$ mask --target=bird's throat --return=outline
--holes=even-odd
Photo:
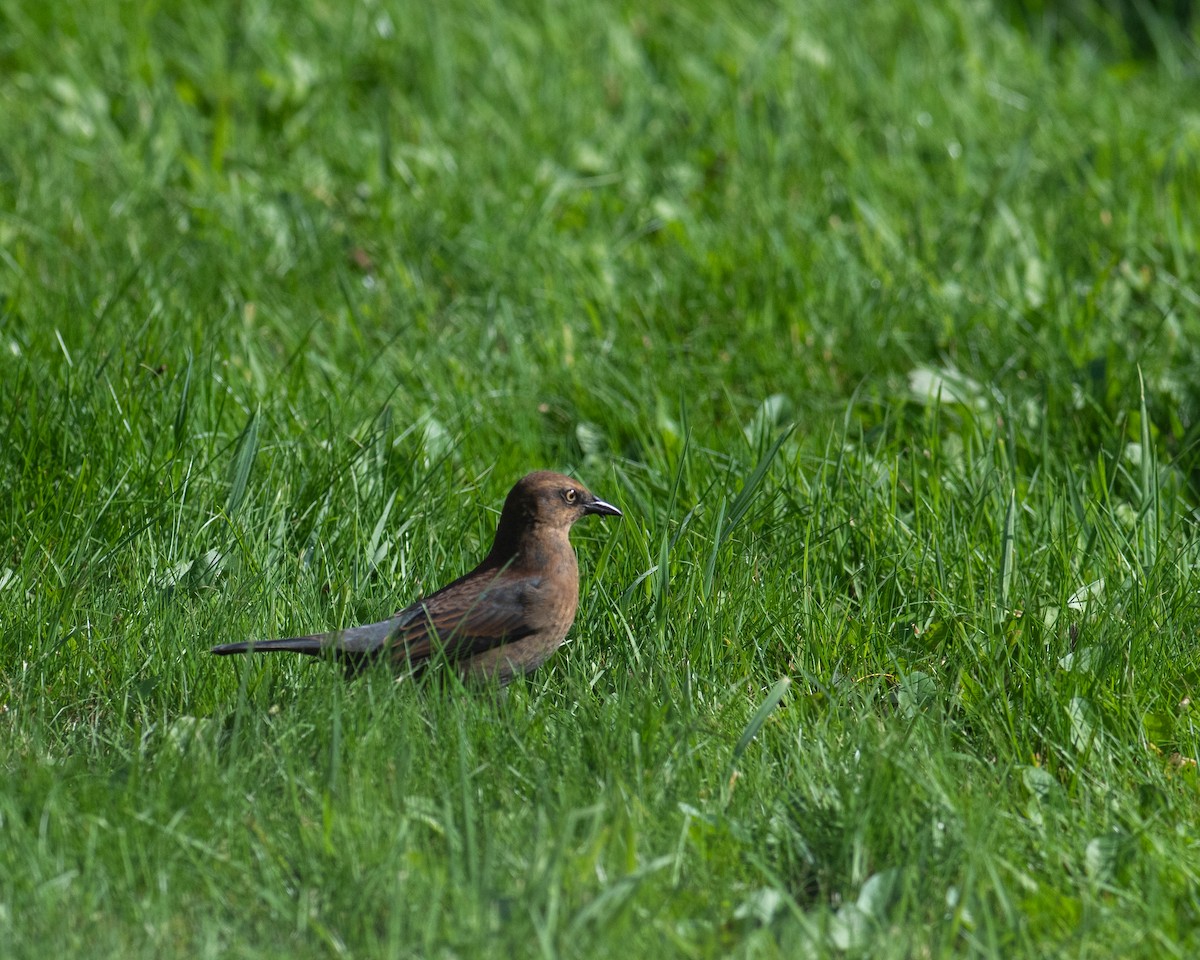
[[[547,528],[541,524],[533,524],[512,537],[502,537],[500,530],[485,563],[491,566],[530,571],[545,571],[557,575],[576,575],[578,570],[576,555],[570,543],[567,530]]]

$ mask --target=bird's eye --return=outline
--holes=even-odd
[[[575,489],[570,489],[570,488],[564,491],[563,496],[566,502],[570,504],[574,504],[577,498],[577,493]]]

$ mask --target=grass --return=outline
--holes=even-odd
[[[182,3],[0,4],[0,765],[0,953],[6,957],[547,956],[1188,957],[1200,947],[1200,792],[1196,756],[1200,309],[1200,82],[1194,41],[1152,30],[1159,57],[1134,61],[1086,36],[1029,34],[983,3],[748,4]],[[471,567],[486,549],[505,491],[533,467],[572,469],[627,516],[576,530],[585,583],[570,644],[504,699],[467,694],[446,679],[399,687],[378,671],[350,683],[323,665],[287,658],[217,662],[209,644],[376,619]]]

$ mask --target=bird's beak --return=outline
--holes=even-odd
[[[606,515],[621,517],[622,513],[618,508],[607,502],[599,499],[596,499],[584,506],[584,512],[589,514]]]

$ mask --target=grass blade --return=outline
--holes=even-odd
[[[782,677],[776,682],[743,731],[733,751],[731,763],[736,763],[740,758],[750,743],[759,733],[769,716],[782,700],[790,687],[791,681],[790,677]]]
[[[1010,605],[1012,580],[1014,563],[1015,533],[1015,488],[1010,493],[1010,498],[1005,514],[1000,573],[1000,599],[998,616],[1001,620],[1008,615]]]
[[[189,350],[187,365],[179,403],[174,420],[174,436],[176,452],[182,447],[190,408],[190,399],[193,368],[193,356]]]
[[[728,520],[719,537],[719,543],[723,544],[747,513],[765,476],[785,441],[789,438],[795,428],[792,424],[779,435],[759,462],[730,506],[728,513]]]
[[[722,496],[714,529],[714,539],[705,570],[702,588],[702,596],[707,599],[711,596],[717,561],[723,539],[722,535],[726,512],[726,500]]]
[[[258,448],[258,410],[256,409],[251,415],[240,437],[234,459],[226,511],[229,517],[235,516],[244,499],[250,474]]]
[[[1157,554],[1158,526],[1158,490],[1155,461],[1150,430],[1150,420],[1147,407],[1144,378],[1140,366],[1138,371],[1140,408],[1140,441],[1141,493],[1140,518],[1143,568],[1146,572],[1154,565]]]

